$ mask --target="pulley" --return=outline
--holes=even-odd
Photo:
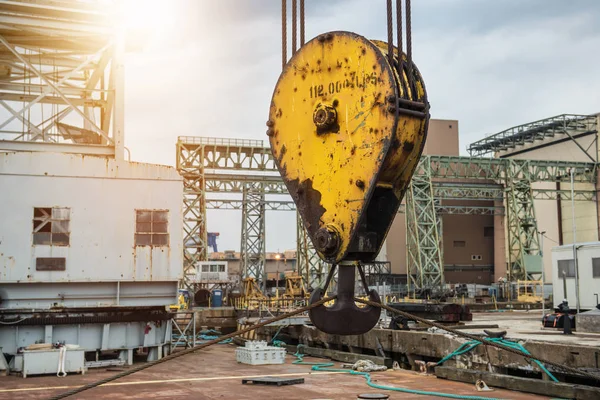
[[[366,307],[360,309],[353,303],[355,270],[354,265],[373,261],[379,252],[413,174],[424,145],[429,117],[425,88],[416,66],[408,66],[405,58],[387,57],[387,43],[369,40],[351,32],[332,32],[317,36],[298,50],[286,65],[276,85],[270,108],[267,133],[275,161],[317,252],[322,259],[339,267],[338,287],[352,297],[343,301],[338,295],[338,304],[325,313],[323,305],[311,311],[312,322],[322,331],[343,334],[358,334],[370,330],[378,320],[379,310]],[[330,314],[344,310],[344,318],[352,321],[343,326]],[[324,289],[313,292],[311,302],[319,301]],[[369,295],[373,301],[378,301],[377,293],[370,290]],[[364,318],[369,313],[378,317]]]

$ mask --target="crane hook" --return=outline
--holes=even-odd
[[[372,306],[358,307],[354,301],[355,293],[355,270],[356,264],[343,262],[339,265],[337,291],[337,297],[332,306],[321,305],[309,310],[309,316],[313,324],[320,330],[331,334],[348,335],[356,335],[363,334],[371,330],[377,323],[380,317],[381,309]],[[313,304],[319,301],[324,297],[327,287],[323,288],[319,287],[313,291],[309,300],[309,304]],[[371,301],[379,303],[381,299],[375,290],[369,290],[367,293]]]

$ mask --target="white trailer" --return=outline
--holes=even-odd
[[[557,246],[552,249],[553,299],[554,306],[556,307],[566,298],[571,309],[575,309],[577,304],[576,297],[576,271],[578,275],[578,292],[579,296],[580,310],[590,310],[595,308],[598,303],[600,294],[600,242],[576,243],[577,267],[577,272],[574,254],[574,249],[573,245],[569,245]],[[565,287],[567,292],[565,297]]]

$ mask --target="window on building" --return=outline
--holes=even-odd
[[[561,279],[566,276],[568,278],[574,278],[575,276],[575,267],[574,260],[558,260],[558,269],[559,279]]]
[[[593,278],[600,278],[600,258],[592,258],[592,268]]]
[[[494,237],[494,228],[493,226],[491,227],[484,227],[484,237]]]
[[[69,246],[70,242],[70,208],[50,207],[35,207],[33,219],[33,245]]]
[[[464,241],[456,241],[456,239],[453,243],[453,246],[456,247],[464,247],[466,246],[466,242]]]
[[[209,272],[209,265],[202,265],[202,272]]]
[[[136,220],[135,243],[136,246],[169,246],[168,221],[168,210],[136,210]]]

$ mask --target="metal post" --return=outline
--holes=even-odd
[[[575,286],[576,308],[576,312],[578,313],[580,312],[579,289],[578,263],[577,257],[576,232],[575,210],[574,195],[574,168],[570,168],[571,182],[571,194],[572,214],[572,218],[573,242],[573,255],[574,259],[575,279]]]
[[[544,317],[545,313],[545,296],[544,292],[545,282],[545,278],[544,257],[544,236],[546,233],[546,231],[541,231],[543,232],[540,232],[541,237],[540,244],[540,255],[542,259],[542,278],[541,276],[542,283],[541,287],[542,295],[542,318]]]

